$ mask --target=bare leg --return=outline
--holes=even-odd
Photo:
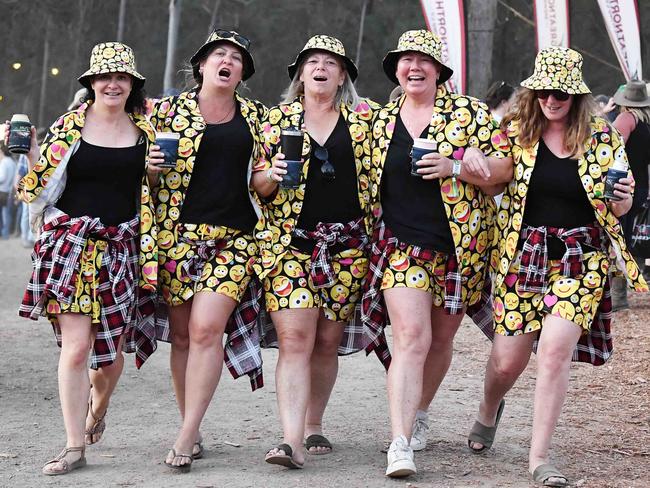
[[[495,334],[490,356],[487,363],[484,384],[484,396],[479,406],[477,420],[487,427],[495,425],[498,408],[501,401],[516,382],[521,373],[525,370],[531,355],[533,342],[537,336],[536,332],[515,336],[506,336]],[[480,443],[472,442],[470,448],[479,450],[484,446]]]
[[[532,473],[536,467],[547,462],[551,439],[561,412],[568,388],[569,373],[572,354],[582,331],[580,327],[572,322],[555,316],[547,315],[544,320],[537,355],[537,378],[535,392],[533,420],[533,428],[529,458],[529,468]]]
[[[60,325],[62,346],[59,360],[58,373],[59,393],[66,435],[66,447],[77,447],[84,446],[84,422],[88,402],[90,385],[87,365],[91,341],[92,328],[90,317],[79,314],[66,313],[57,316]],[[75,452],[66,456],[66,462],[71,463],[81,458],[81,452]],[[61,462],[51,468],[62,469]]]
[[[393,349],[392,360],[387,376],[388,396],[393,440],[402,435],[410,439],[412,426],[422,393],[423,369],[431,343],[431,320],[432,298],[430,294],[422,291],[406,288],[391,288],[383,291],[390,318],[393,336]]]
[[[424,411],[428,409],[436,393],[448,370],[451,363],[453,352],[453,340],[464,315],[465,314],[451,315],[446,314],[442,308],[438,307],[433,307],[431,315],[431,324],[432,334],[431,345],[429,349],[424,368],[423,386],[422,397],[418,409]]]
[[[189,324],[192,307],[192,298],[190,300],[180,305],[174,307],[168,306],[168,310],[171,338],[170,368],[171,372],[173,385],[178,406],[182,418],[184,418],[185,412],[185,380],[190,341],[189,338]]]
[[[191,455],[193,446],[199,435],[199,427],[220,380],[224,357],[223,348],[223,336],[228,319],[236,305],[235,301],[227,296],[212,292],[200,292],[193,298],[189,323],[189,331],[190,343],[185,380],[185,413],[182,427],[174,444],[174,448],[177,454],[186,454]],[[166,462],[175,465],[182,465],[188,462],[186,458],[180,457],[174,458],[170,450]]]
[[[111,397],[122,373],[124,365],[124,359],[122,351],[124,336],[122,336],[118,343],[116,360],[110,365],[102,367],[97,370],[89,369],[90,383],[92,387],[90,393],[91,397],[92,411],[89,407],[86,419],[86,430],[91,429],[99,419],[103,418],[109,405]],[[94,444],[100,440],[102,433],[97,433],[86,436],[86,444]]]
[[[312,434],[322,434],[322,418],[337,378],[338,368],[338,347],[341,341],[345,327],[344,323],[327,320],[321,312],[318,322],[315,344],[311,357],[311,393],[308,401],[305,425],[305,436],[307,437]],[[321,447],[312,447],[309,452],[318,453],[330,452],[331,448]]]
[[[279,343],[279,355],[276,367],[276,388],[279,413],[283,431],[284,442],[292,447],[294,461],[300,464],[304,462],[304,453],[301,447],[304,436],[304,427],[308,400],[310,395],[310,389],[311,371],[310,362],[316,336],[319,309],[315,308],[306,309],[288,309],[270,313],[277,331]],[[277,449],[272,449],[267,456],[280,453]]]

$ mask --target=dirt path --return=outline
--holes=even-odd
[[[226,371],[202,427],[207,451],[205,459],[196,462],[190,475],[170,475],[161,461],[173,441],[179,421],[168,374],[168,346],[164,344],[139,372],[130,358],[107,415],[107,430],[101,442],[87,450],[88,467],[65,477],[50,478],[40,475],[40,466],[63,446],[64,436],[57,391],[56,368],[58,353],[50,326],[44,319],[30,323],[15,314],[30,270],[29,254],[16,239],[0,243],[0,486],[25,487],[55,486],[114,487],[297,487],[310,486],[363,487],[530,487],[526,460],[530,434],[534,359],[509,396],[493,451],[482,457],[469,454],[465,439],[477,408],[489,345],[474,326],[464,324],[456,342],[456,353],[452,367],[431,410],[430,447],[415,456],[420,474],[404,482],[384,478],[385,456],[381,451],[389,437],[384,377],[379,361],[359,355],[342,359],[339,378],[325,419],[326,432],[336,447],[333,455],[309,457],[303,471],[285,471],[263,464],[264,451],[281,439],[273,380],[274,352],[265,353],[266,388],[251,394],[246,378],[235,382]],[[616,357],[603,367],[575,366],[572,371],[569,397],[555,438],[553,461],[571,478],[574,487],[650,487],[650,339],[648,335],[650,297],[632,296],[633,310],[618,313],[615,318]]]

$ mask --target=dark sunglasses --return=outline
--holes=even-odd
[[[225,39],[232,38],[238,43],[248,50],[250,47],[251,41],[247,38],[235,32],[221,29],[218,29],[214,31],[220,38]]]
[[[333,166],[329,161],[329,155],[328,150],[324,147],[318,145],[313,152],[315,157],[322,162],[321,167],[321,173],[323,178],[328,181],[333,181],[336,176],[335,168]]]
[[[536,90],[535,93],[538,99],[546,100],[550,95],[553,95],[554,99],[558,101],[565,101],[569,99],[571,95],[565,92],[558,90]]]

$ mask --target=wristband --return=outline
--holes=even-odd
[[[460,176],[462,167],[462,164],[460,160],[454,159],[452,165],[452,177],[456,177]]]

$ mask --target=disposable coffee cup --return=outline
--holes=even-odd
[[[25,154],[29,152],[31,144],[31,123],[28,116],[24,114],[16,114],[12,116],[10,123],[10,129],[8,141],[8,148],[11,153],[18,154]]]
[[[303,166],[303,162],[299,160],[283,160],[287,165],[286,169],[287,173],[282,176],[282,181],[280,182],[280,186],[285,189],[294,189],[299,187],[300,183],[300,178]]]
[[[604,198],[616,201],[622,200],[614,194],[614,185],[621,179],[627,177],[628,173],[628,169],[625,163],[621,161],[616,160],[613,166],[609,168],[606,176]]]
[[[415,176],[422,177],[422,175],[416,172],[419,168],[416,163],[421,160],[424,155],[433,152],[437,151],[437,141],[421,138],[415,138],[411,152],[411,175]]]
[[[164,155],[164,162],[157,166],[161,168],[175,168],[176,164],[180,134],[171,132],[157,132],[156,137],[155,144],[159,146],[161,151]]]
[[[302,158],[303,138],[303,131],[296,129],[286,129],[281,131],[281,139],[280,143],[281,147],[281,152],[285,155],[285,160],[298,161]]]

